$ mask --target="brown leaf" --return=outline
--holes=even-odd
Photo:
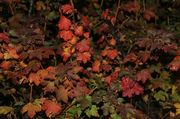
[[[34,117],[36,113],[41,111],[41,101],[38,99],[36,100],[32,103],[28,103],[22,108],[21,112],[23,115],[26,111],[27,112],[29,117],[32,118]]]
[[[69,102],[68,101],[68,90],[66,89],[65,88],[63,85],[59,85],[57,90],[55,90],[57,100],[59,101],[63,101],[65,103]]]
[[[151,78],[151,74],[149,70],[150,69],[144,69],[142,70],[136,74],[136,80],[138,81],[142,81],[142,83],[144,83],[149,79]]]

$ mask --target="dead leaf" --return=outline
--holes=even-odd
[[[5,115],[14,111],[15,110],[11,107],[7,106],[0,106],[0,115],[3,114]]]
[[[68,101],[68,90],[66,89],[65,88],[63,85],[59,85],[57,90],[55,90],[57,100],[59,101],[63,101],[65,103],[69,102]]]
[[[27,112],[29,117],[32,118],[34,117],[36,113],[41,111],[42,110],[41,107],[41,101],[38,99],[37,99],[32,103],[28,103],[24,106],[23,107],[21,111],[22,115],[23,114],[26,112]]]

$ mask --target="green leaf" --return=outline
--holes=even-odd
[[[5,115],[9,113],[14,111],[15,110],[11,107],[7,106],[0,106],[0,114],[4,114]]]
[[[154,97],[157,101],[161,101],[159,100],[164,101],[165,101],[166,97],[168,97],[168,94],[165,92],[161,90],[159,91],[156,93],[155,93]]]
[[[120,115],[119,117],[119,115],[115,113],[116,114],[111,114],[111,118],[114,119],[122,119]]]
[[[51,21],[57,18],[58,16],[56,12],[54,11],[53,11],[49,13],[47,17],[49,21],[50,20]]]
[[[92,97],[88,95],[84,97],[83,97],[81,101],[80,102],[82,111],[83,110],[86,108],[91,106],[92,104]]]
[[[82,112],[81,107],[80,109],[80,104],[78,104],[73,106],[69,109],[68,110],[67,112],[70,117],[80,117]]]
[[[91,116],[98,117],[99,117],[98,111],[98,107],[95,106],[97,105],[92,105],[91,109],[88,108],[88,110],[87,108],[85,112],[86,114],[90,119]]]

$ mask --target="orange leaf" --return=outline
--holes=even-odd
[[[33,103],[29,103],[24,106],[21,111],[21,112],[23,115],[26,111],[28,115],[31,119],[32,118],[35,116],[36,112],[40,112],[41,110],[41,101],[38,99],[36,99]]]
[[[68,40],[72,39],[73,35],[73,34],[70,30],[68,31],[64,30],[59,32],[59,37],[63,39],[64,41],[68,41]]]
[[[180,68],[180,56],[176,56],[173,60],[174,61],[170,61],[172,62],[167,66],[169,67],[171,71],[178,71]]]
[[[73,7],[69,4],[65,4],[64,6],[63,4],[61,8],[62,12],[62,13],[67,14],[71,14],[73,11]]]
[[[66,60],[67,62],[67,59],[71,56],[75,49],[73,48],[71,44],[69,44],[65,43],[64,45],[63,43],[63,47],[62,50],[58,50],[60,51],[56,54],[60,54],[63,58],[64,63]]]
[[[84,35],[83,34],[83,26],[76,26],[75,25],[74,30],[75,35],[80,36]]]
[[[69,30],[71,25],[71,21],[67,18],[65,16],[61,16],[60,21],[59,19],[58,26],[59,30]]]
[[[19,54],[18,56],[16,49],[12,47],[8,47],[5,49],[9,52],[8,53],[10,56],[11,57],[15,59],[18,59],[19,58]]]
[[[97,72],[101,71],[100,70],[100,68],[101,62],[99,60],[95,60],[95,61],[92,65],[92,71]]]
[[[62,109],[60,104],[57,103],[50,100],[46,100],[48,99],[44,100],[42,107],[43,110],[45,110],[46,116],[50,118],[57,115],[61,112]]]
[[[30,73],[29,77],[28,78],[29,82],[31,83],[35,83],[35,84],[37,87],[40,83],[42,79],[42,77],[41,79],[37,73]]]
[[[117,45],[116,44],[116,41],[113,37],[111,40],[110,38],[109,44],[113,46]]]
[[[89,62],[91,55],[89,52],[84,52],[82,53],[78,53],[77,56],[77,60],[81,62],[81,60],[84,64],[87,63],[88,60]]]

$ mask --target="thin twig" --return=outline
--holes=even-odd
[[[73,0],[70,0],[70,3],[73,8],[73,14],[72,12],[73,18],[74,23],[75,22],[74,9],[74,5]]]
[[[34,2],[34,0],[30,0],[30,4],[28,14],[29,17],[31,15]]]
[[[32,99],[32,96],[33,84],[30,84],[30,89],[29,100],[31,103]]]
[[[120,0],[118,0],[118,4],[115,15],[115,22],[116,22],[119,11],[120,7]],[[114,24],[115,24],[115,23],[114,22]]]

